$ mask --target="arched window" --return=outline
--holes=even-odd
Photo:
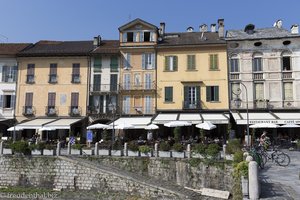
[[[239,59],[237,55],[235,54],[231,56],[230,59],[230,72],[239,72]]]
[[[282,66],[282,70],[284,71],[288,71],[292,70],[291,53],[292,52],[287,51],[283,51],[285,52],[282,52],[281,56],[282,60],[281,58],[282,62],[281,60]]]
[[[263,71],[262,55],[261,53],[254,53],[253,56],[253,72],[259,72]]]

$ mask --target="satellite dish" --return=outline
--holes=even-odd
[[[158,37],[158,41],[161,42],[163,40],[162,37]]]

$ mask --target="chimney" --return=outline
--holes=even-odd
[[[193,32],[194,30],[194,28],[192,27],[188,27],[186,30],[186,32]]]
[[[201,32],[207,32],[207,25],[205,24],[200,25],[200,29],[199,27],[200,31]]]
[[[299,26],[297,24],[293,24],[295,25],[292,25],[291,30],[291,34],[299,34]]]
[[[277,28],[282,28],[282,20],[280,19],[276,21],[273,26]]]
[[[216,24],[211,24],[211,32],[216,32]]]
[[[161,21],[159,31],[159,35],[163,36],[165,33],[165,24],[166,23],[162,22]]]
[[[101,42],[101,36],[99,35],[96,37],[94,37],[93,44],[94,47],[96,47],[100,46]]]
[[[224,37],[224,19],[218,19],[218,33],[220,38],[223,37]]]

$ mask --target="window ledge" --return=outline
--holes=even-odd
[[[164,104],[174,104],[176,102],[171,101],[173,102],[170,102],[164,101]]]
[[[188,69],[184,71],[188,72],[194,72],[199,70],[196,69]]]
[[[207,101],[210,103],[221,103],[221,101]]]
[[[209,69],[209,71],[222,71],[219,69]]]
[[[178,70],[174,71],[165,70],[162,72],[178,72]]]

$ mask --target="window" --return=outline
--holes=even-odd
[[[282,70],[286,71],[290,71],[291,69],[291,57],[288,55],[284,55],[282,58]]]
[[[124,96],[123,99],[123,110],[124,114],[129,114],[130,112],[130,96]]]
[[[218,68],[218,54],[213,54],[209,55],[210,57],[210,64],[209,67],[210,65],[210,70],[218,70],[219,66]]]
[[[145,112],[144,110],[145,114],[152,114],[152,97],[147,95],[146,97],[145,95]]]
[[[153,77],[152,79],[152,74],[148,73],[146,73],[144,77],[145,83],[145,89],[154,89],[153,82],[152,83]]]
[[[255,91],[255,99],[257,100],[262,99],[260,100],[264,99],[264,90],[263,86],[264,87],[263,83],[256,83],[255,85],[254,83]]]
[[[118,89],[118,75],[116,74],[111,74],[110,77],[110,91],[112,91],[116,92]]]
[[[47,115],[54,115],[56,114],[55,105],[56,93],[48,93],[48,104],[47,111]]]
[[[283,82],[284,90],[284,100],[293,100],[293,83],[291,82],[285,82],[284,84]]]
[[[116,56],[111,56],[110,59],[110,68],[111,72],[117,72],[118,70],[118,57]]]
[[[93,78],[93,91],[100,91],[101,89],[101,74],[95,74]]]
[[[73,115],[78,115],[79,113],[78,104],[79,106],[79,93],[71,93],[71,108],[70,113]]]
[[[173,87],[165,87],[165,102],[173,102]]]
[[[33,104],[33,93],[26,93],[25,100],[25,101],[24,115],[31,115],[33,114],[33,110],[32,106]]]
[[[78,63],[73,63],[72,72],[72,83],[80,83],[80,64]]]
[[[123,65],[124,69],[126,69],[130,68],[130,64],[131,60],[130,62],[131,58],[131,54],[129,53],[125,53],[123,59]]]
[[[195,59],[195,55],[187,55],[187,70],[195,70],[196,66]]]
[[[230,72],[239,72],[239,60],[236,56],[232,56],[234,57],[231,57],[230,62]]]
[[[35,68],[35,64],[28,64],[27,67],[27,74],[26,83],[34,83]]]
[[[261,54],[257,54],[253,56],[253,72],[259,72],[263,71],[262,60],[262,56]]]
[[[15,104],[15,95],[6,94],[4,95],[0,95],[0,107],[4,109],[10,109],[14,108]]]
[[[215,101],[219,101],[219,86],[207,86],[206,89],[206,101],[209,102]]]
[[[142,54],[142,68],[145,69],[154,69],[155,67],[154,68],[155,64],[155,54],[151,53],[146,53]]]
[[[184,108],[187,109],[195,109],[200,107],[200,86],[184,86]]]
[[[136,42],[137,41],[136,38],[136,34],[137,36],[136,32],[126,32],[124,33],[123,34],[123,42]]]
[[[139,32],[140,42],[150,42],[154,41],[153,34],[154,36],[154,33],[149,31],[141,32],[143,31]]]
[[[125,90],[129,90],[131,87],[131,79],[130,81],[131,77],[130,74],[124,74],[123,82],[123,86]]]
[[[178,69],[178,60],[177,56],[166,56],[165,59],[165,71],[177,71]]]
[[[2,82],[15,82],[16,80],[17,70],[17,66],[3,66],[2,69]]]
[[[145,42],[150,41],[150,32],[144,32],[144,40]]]
[[[94,72],[101,72],[102,62],[102,57],[95,57],[94,60]]]
[[[50,68],[49,79],[49,83],[57,83],[57,64],[50,64]]]

